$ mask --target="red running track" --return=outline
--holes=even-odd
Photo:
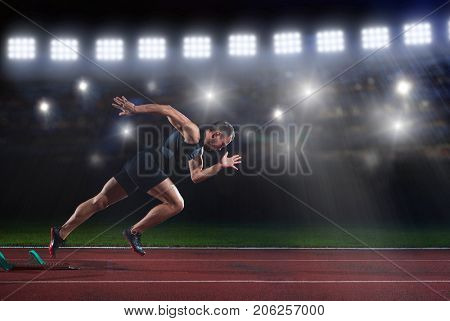
[[[140,257],[129,250],[113,249],[66,249],[58,251],[58,260],[50,260],[45,249],[37,250],[48,263],[54,263],[64,258],[64,263],[78,266],[80,270],[45,270],[20,269],[7,272],[0,272],[0,299],[5,300],[214,300],[445,300],[450,298],[450,250],[384,250],[375,252],[370,250],[338,250],[222,249],[150,249],[145,257]],[[27,249],[1,249],[8,259],[19,263],[27,257]]]

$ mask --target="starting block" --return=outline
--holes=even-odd
[[[3,269],[4,271],[19,270],[79,270],[79,268],[75,266],[69,265],[65,263],[51,263],[49,264],[43,260],[39,254],[34,250],[30,250],[28,253],[28,258],[25,263],[15,262],[10,262],[1,251],[0,254],[0,269]]]
[[[6,271],[10,271],[13,267],[13,265],[8,262],[6,258],[2,252],[0,252],[0,265],[2,269]]]
[[[36,266],[44,268],[46,265],[46,263],[35,250],[31,250],[29,251],[28,266],[31,267]],[[0,253],[0,266],[4,271],[8,271],[13,270],[16,266],[20,268],[20,265],[15,265],[9,262],[5,256],[1,251]]]
[[[33,261],[39,265],[44,266],[46,265],[46,263],[35,250],[30,250],[29,252],[29,256]]]

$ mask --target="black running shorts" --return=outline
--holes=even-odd
[[[137,153],[137,155],[128,161],[126,163],[120,171],[114,177],[127,193],[129,195],[133,193],[139,189],[146,192],[169,177],[162,171],[162,160],[161,155],[157,150],[151,149],[147,149]]]

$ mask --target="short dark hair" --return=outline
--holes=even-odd
[[[218,121],[214,123],[207,128],[214,131],[215,130],[219,131],[223,133],[227,136],[231,137],[233,140],[235,136],[235,132],[234,128],[229,122],[225,121]]]

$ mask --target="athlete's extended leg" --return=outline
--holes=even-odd
[[[78,206],[73,214],[65,224],[61,228],[59,231],[59,234],[62,239],[66,239],[67,237],[72,231],[98,211],[102,210],[111,205],[127,197],[127,193],[126,192],[117,181],[115,178],[111,178],[104,186],[100,193],[94,197],[82,203]]]
[[[176,187],[168,177],[162,182],[148,191],[147,193],[153,197],[158,199],[163,203],[153,207],[147,215],[132,227],[124,231],[124,235],[134,251],[141,255],[145,255],[145,251],[143,250],[140,238],[143,231],[159,224],[182,211],[184,207],[184,200]]]

